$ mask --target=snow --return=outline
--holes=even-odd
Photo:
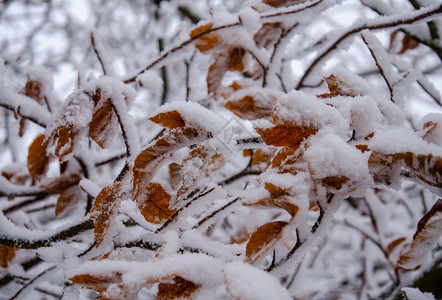
[[[240,262],[232,262],[224,266],[223,271],[225,279],[226,287],[229,293],[234,299],[249,300],[260,300],[277,299],[279,300],[292,299],[288,291],[281,285],[277,279],[269,274],[250,265]]]
[[[392,128],[387,128],[382,131],[377,132],[370,141],[370,147],[372,150],[387,154],[411,152],[417,155],[421,154],[426,155],[432,153],[433,155],[442,156],[442,149],[433,144],[430,144],[418,137],[412,129],[399,127],[390,127]]]
[[[154,71],[148,70],[137,76],[137,81],[141,87],[143,87],[155,94],[159,94],[162,90],[163,86],[163,81],[159,75]]]
[[[287,96],[278,100],[275,104],[272,114],[276,122],[274,121],[276,125],[286,122],[292,124],[309,128],[322,129],[332,131],[341,136],[346,136],[347,132],[349,129],[348,123],[336,109],[330,106],[313,96],[300,91],[293,90],[287,94]]]
[[[227,122],[224,118],[212,111],[206,108],[195,102],[191,102],[177,101],[163,105],[154,111],[150,116],[154,116],[160,113],[164,113],[175,110],[179,112],[185,121],[186,125],[191,127],[198,128],[206,129],[210,132],[215,133],[222,129]]]
[[[365,154],[348,144],[341,138],[332,133],[325,134],[312,137],[310,142],[311,146],[305,151],[305,157],[308,162],[310,171],[313,178],[322,178],[338,176],[345,176],[349,178],[348,187],[348,191],[352,191],[355,195],[363,195],[372,182],[368,167],[368,154]]]
[[[428,142],[436,145],[440,147],[442,147],[442,114],[438,113],[431,113],[427,115],[422,119],[422,123],[424,126],[427,122],[428,123],[430,124],[429,128],[423,130],[424,134],[424,139]],[[431,131],[427,132],[428,129],[431,129]],[[435,124],[434,128],[431,124]]]
[[[405,295],[407,300],[435,300],[435,299],[432,293],[426,293],[421,292],[418,288],[405,287],[401,289],[402,291]]]
[[[246,7],[239,11],[238,16],[240,19],[241,24],[245,26],[247,30],[253,33],[257,30],[260,24],[260,17],[258,12],[250,7]]]

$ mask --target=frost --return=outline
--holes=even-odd
[[[140,85],[153,93],[160,93],[163,87],[163,82],[156,72],[152,71],[145,71],[137,77],[138,82]]]
[[[282,299],[292,299],[288,292],[275,278],[268,274],[251,266],[241,262],[235,262],[228,264],[222,269],[225,277],[226,287],[231,296],[235,299],[253,300]]]
[[[435,300],[435,299],[432,293],[425,293],[421,292],[418,288],[416,288],[405,287],[401,289],[406,297],[407,299],[412,300]]]

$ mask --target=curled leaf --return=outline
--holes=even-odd
[[[156,182],[151,182],[147,185],[145,193],[143,198],[139,197],[137,201],[138,207],[141,213],[148,222],[156,224],[159,224],[168,219],[172,216],[175,211],[174,209],[170,209],[170,203],[171,197],[165,190],[162,185]]]
[[[105,274],[96,275],[86,274],[81,274],[73,276],[69,280],[74,284],[76,284],[86,288],[94,290],[100,293],[102,293],[106,291],[110,285],[114,284],[118,284],[122,282],[122,274],[118,273],[107,273]]]
[[[59,176],[60,177],[53,178],[46,180],[45,181],[42,185],[42,187],[52,194],[59,194],[71,187],[77,185],[81,179],[81,178],[78,174],[74,173],[66,173]]]
[[[190,38],[194,40],[196,37],[195,46],[200,52],[205,52],[213,48],[217,45],[219,40],[219,36],[214,33],[209,33],[212,28],[212,23],[207,23],[193,29],[190,34]]]
[[[182,184],[180,188],[177,193],[177,197],[180,197],[185,194],[191,189],[194,188],[198,179],[199,178],[204,175],[204,170],[206,169],[210,159],[213,152],[212,148],[203,145],[192,150],[189,154],[183,161],[181,168],[182,180]]]
[[[346,176],[331,176],[323,179],[322,178],[322,183],[329,188],[332,188],[336,190],[340,190],[345,183],[349,182],[350,178]]]
[[[285,146],[293,148],[299,147],[302,142],[307,138],[317,132],[317,129],[314,129],[287,124],[285,125],[276,125],[272,127],[268,128],[255,128],[258,133],[261,137],[264,142],[268,145],[279,146],[277,147]]]
[[[216,58],[214,63],[209,67],[207,78],[207,85],[209,94],[216,92],[220,86],[224,76],[227,71],[242,71],[244,68],[243,62],[243,58],[246,52],[242,47],[233,47],[219,53]]]
[[[337,96],[345,96],[354,97],[360,94],[359,93],[359,92],[354,89],[351,85],[332,74],[328,77],[324,78],[328,86],[330,92],[324,94],[318,95],[318,98],[329,98]]]
[[[281,221],[274,221],[261,226],[251,235],[250,239],[247,244],[246,248],[246,252],[247,260],[252,263],[258,260],[260,256],[270,250],[282,236],[283,228],[289,223]]]
[[[27,160],[27,166],[29,173],[32,177],[36,179],[40,179],[45,176],[49,168],[50,156],[48,156],[46,152],[47,144],[47,140],[46,142],[44,134],[41,134],[32,142],[29,148]]]
[[[283,31],[282,24],[281,22],[275,22],[273,23],[264,23],[261,27],[255,34],[253,38],[257,46],[261,48],[261,47],[268,48],[272,45],[278,40],[280,36]],[[276,2],[280,2],[282,1],[278,1]]]
[[[185,279],[179,276],[175,276],[168,282],[161,282],[158,286],[158,291],[157,295],[155,299],[158,300],[165,300],[186,299],[191,299],[193,293],[197,291],[201,286],[201,285],[193,283],[193,282]]]
[[[0,267],[7,268],[9,261],[10,263],[15,256],[15,253],[17,249],[6,246],[1,246],[0,244]]]
[[[60,216],[67,212],[71,209],[77,206],[78,203],[83,199],[84,199],[85,194],[82,189],[78,186],[73,186],[61,192],[57,200],[57,202],[55,210],[55,216]]]
[[[166,128],[171,129],[178,127],[183,127],[186,125],[185,120],[181,114],[176,110],[172,110],[172,111],[163,112],[156,115],[148,119],[151,121]]]
[[[164,136],[156,141],[155,143],[144,150],[136,157],[133,168],[133,179],[132,177],[133,186],[134,200],[144,202],[145,200],[145,192],[148,184],[154,176],[155,172],[162,163],[167,155],[183,147],[203,141],[212,135],[209,132],[203,129],[188,127],[178,127],[171,130]]]
[[[422,219],[418,223],[416,232],[413,237],[411,245],[402,249],[398,262],[400,266],[406,269],[414,269],[420,266],[428,253],[437,243],[442,233],[442,199],[439,199]]]
[[[242,98],[238,100],[230,100],[226,102],[224,106],[231,111],[236,115],[241,118],[249,120],[254,120],[262,118],[267,118],[271,116],[272,107],[272,103],[269,101],[265,101],[257,96],[246,95]]]
[[[118,182],[113,184],[102,189],[95,199],[93,207],[91,211],[91,217],[94,221],[94,231],[96,243],[97,247],[102,243],[105,237],[106,232],[110,226],[112,221],[116,214],[118,206],[125,192],[124,188],[123,183]]]
[[[89,134],[92,139],[102,148],[106,148],[112,140],[115,135],[115,129],[118,125],[118,120],[116,115],[109,101],[105,100],[101,107],[95,108],[92,117],[92,119],[89,124]]]

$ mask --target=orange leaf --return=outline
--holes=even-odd
[[[58,127],[55,131],[56,132],[53,137],[49,140],[48,146],[52,146],[56,143],[55,151],[55,155],[58,157],[60,162],[63,162],[65,157],[69,154],[72,153],[77,136],[79,132],[72,125],[62,126],[64,125]]]
[[[359,93],[351,86],[334,75],[333,74],[328,77],[324,78],[327,83],[330,93],[327,93],[316,96],[319,98],[329,98],[337,96],[345,96],[354,97],[358,95]]]
[[[265,185],[265,189],[269,191],[271,197],[262,199],[251,205],[255,206],[255,205],[268,207],[275,208],[279,208],[283,209],[289,213],[294,218],[299,210],[299,207],[291,202],[287,196],[289,196],[289,192],[280,187],[266,181]]]
[[[259,148],[254,151],[252,159],[252,165],[257,167],[261,170],[263,170],[267,167],[277,151],[274,149],[267,149]]]
[[[213,152],[212,148],[203,145],[192,150],[189,154],[183,161],[181,167],[182,181],[182,185],[177,193],[177,197],[180,197],[185,194],[192,188],[196,185],[198,178],[204,175],[204,171],[206,168],[211,156]]]
[[[69,279],[73,284],[77,284],[83,287],[94,290],[100,293],[105,292],[110,285],[114,284],[118,284],[122,282],[121,274],[117,273],[108,273],[105,275],[97,275],[83,274],[77,275]]]
[[[81,178],[78,174],[74,173],[66,173],[59,176],[60,177],[53,178],[46,180],[45,181],[42,185],[42,187],[52,194],[59,194],[66,190],[67,189],[78,184],[81,179]]]
[[[224,106],[231,111],[236,115],[241,118],[249,120],[255,120],[261,118],[267,118],[271,116],[272,107],[272,103],[264,103],[264,101],[258,101],[252,96],[248,95],[238,100],[231,100],[226,102]]]
[[[174,283],[165,282],[161,282],[158,286],[158,291],[157,295],[155,299],[158,300],[164,300],[187,299],[191,299],[192,294],[200,288],[201,286],[185,279],[179,276],[175,276],[170,280]]]
[[[40,179],[45,176],[48,170],[50,158],[46,153],[47,141],[44,140],[45,138],[44,134],[41,134],[33,141],[29,148],[27,160],[27,166],[29,173],[33,178]]]
[[[274,23],[264,23],[261,27],[254,35],[254,40],[257,46],[261,48],[262,47],[268,48],[277,41],[280,37],[283,30],[281,22],[276,22]],[[280,2],[282,1],[277,1]]]
[[[223,155],[219,153],[217,153],[211,157],[209,162],[208,163],[208,171],[210,172],[214,172],[218,170],[224,166],[225,162],[225,160]]]
[[[17,249],[11,247],[5,246],[1,246],[0,244],[0,267],[7,268],[9,261],[10,263],[15,256],[15,253]]]
[[[175,110],[171,111],[160,113],[148,119],[153,122],[169,129],[172,129],[178,127],[184,127],[186,124],[184,119],[178,111]]]
[[[209,50],[213,48],[218,44],[219,36],[215,34],[214,33],[210,34],[209,33],[212,28],[212,23],[209,23],[202,25],[195,28],[191,31],[190,36],[191,39],[195,39],[196,37],[195,46],[200,52],[204,52]]]
[[[96,107],[93,113],[92,118],[89,124],[89,132],[90,136],[101,148],[105,148],[112,140],[115,134],[114,129],[118,124],[118,120],[116,115],[109,101],[105,100],[102,106],[97,109]]]
[[[328,188],[332,188],[336,190],[340,190],[344,184],[345,184],[351,179],[346,176],[332,176],[322,179],[322,183],[326,185]]]
[[[414,269],[419,266],[423,261],[423,259],[437,243],[442,233],[442,199],[439,199],[430,210],[418,223],[416,232],[413,237],[411,245],[402,249],[398,263],[401,266],[406,269]]]
[[[154,182],[150,182],[146,188],[146,193],[144,194],[144,198],[138,198],[137,201],[138,207],[146,220],[151,223],[159,224],[166,220],[170,218],[176,210],[172,210],[169,208],[170,204],[171,196],[166,192],[161,184]]]
[[[111,219],[114,217],[117,211],[118,205],[122,199],[121,199],[125,193],[123,189],[123,183],[118,182],[113,184],[102,189],[95,199],[93,207],[91,211],[91,217],[94,221],[94,229],[95,239],[97,243],[97,247],[100,245],[104,238],[107,230],[109,228]]]
[[[389,254],[395,250],[399,245],[406,241],[406,239],[405,237],[401,237],[394,240],[388,244],[385,250],[387,254]]]
[[[294,148],[298,148],[303,141],[311,135],[315,134],[318,129],[314,129],[287,124],[282,125],[276,125],[272,127],[264,129],[260,128],[255,128],[258,133],[261,137],[264,142],[268,145],[279,146],[277,147],[285,146]]]
[[[71,209],[77,206],[78,203],[83,199],[85,194],[80,187],[76,186],[73,186],[61,192],[57,200],[57,202],[55,210],[55,216],[60,216],[67,212]]]
[[[217,56],[214,63],[209,67],[207,78],[207,85],[209,94],[216,92],[220,86],[224,76],[227,71],[241,71],[245,68],[242,61],[245,54],[245,50],[241,47],[233,47],[225,51],[221,51]]]
[[[211,134],[203,129],[188,127],[178,127],[169,131],[166,135],[159,139],[151,146],[142,151],[135,160],[133,168],[133,190],[134,200],[138,201],[138,198],[145,199],[146,186],[151,180],[167,154],[169,154],[183,147],[203,141],[211,136]]]
[[[261,226],[251,235],[250,239],[247,244],[246,248],[246,252],[247,260],[252,263],[256,261],[260,256],[266,252],[275,245],[278,240],[282,237],[283,228],[289,223],[280,221],[274,221]]]
[[[421,43],[416,40],[407,36],[405,34],[402,40],[402,48],[398,53],[398,54],[402,54],[409,50],[411,50],[417,48],[420,44]]]

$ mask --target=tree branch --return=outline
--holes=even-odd
[[[94,224],[92,220],[88,220],[63,230],[47,238],[34,240],[30,240],[22,238],[16,238],[8,236],[0,236],[0,245],[6,246],[14,248],[25,249],[36,249],[44,247],[50,247],[54,243],[64,240],[68,239],[86,231],[90,230],[94,228]]]
[[[316,57],[313,62],[309,65],[304,74],[301,78],[296,88],[298,90],[303,87],[304,82],[316,66],[324,59],[334,50],[338,47],[338,45],[349,37],[365,29],[374,30],[389,28],[400,27],[398,26],[408,25],[424,20],[428,18],[442,13],[442,5],[438,7],[430,9],[423,9],[423,11],[419,11],[414,13],[410,16],[405,18],[399,16],[387,17],[386,21],[380,22],[372,21],[371,24],[367,24],[367,23],[352,29],[342,34]]]

